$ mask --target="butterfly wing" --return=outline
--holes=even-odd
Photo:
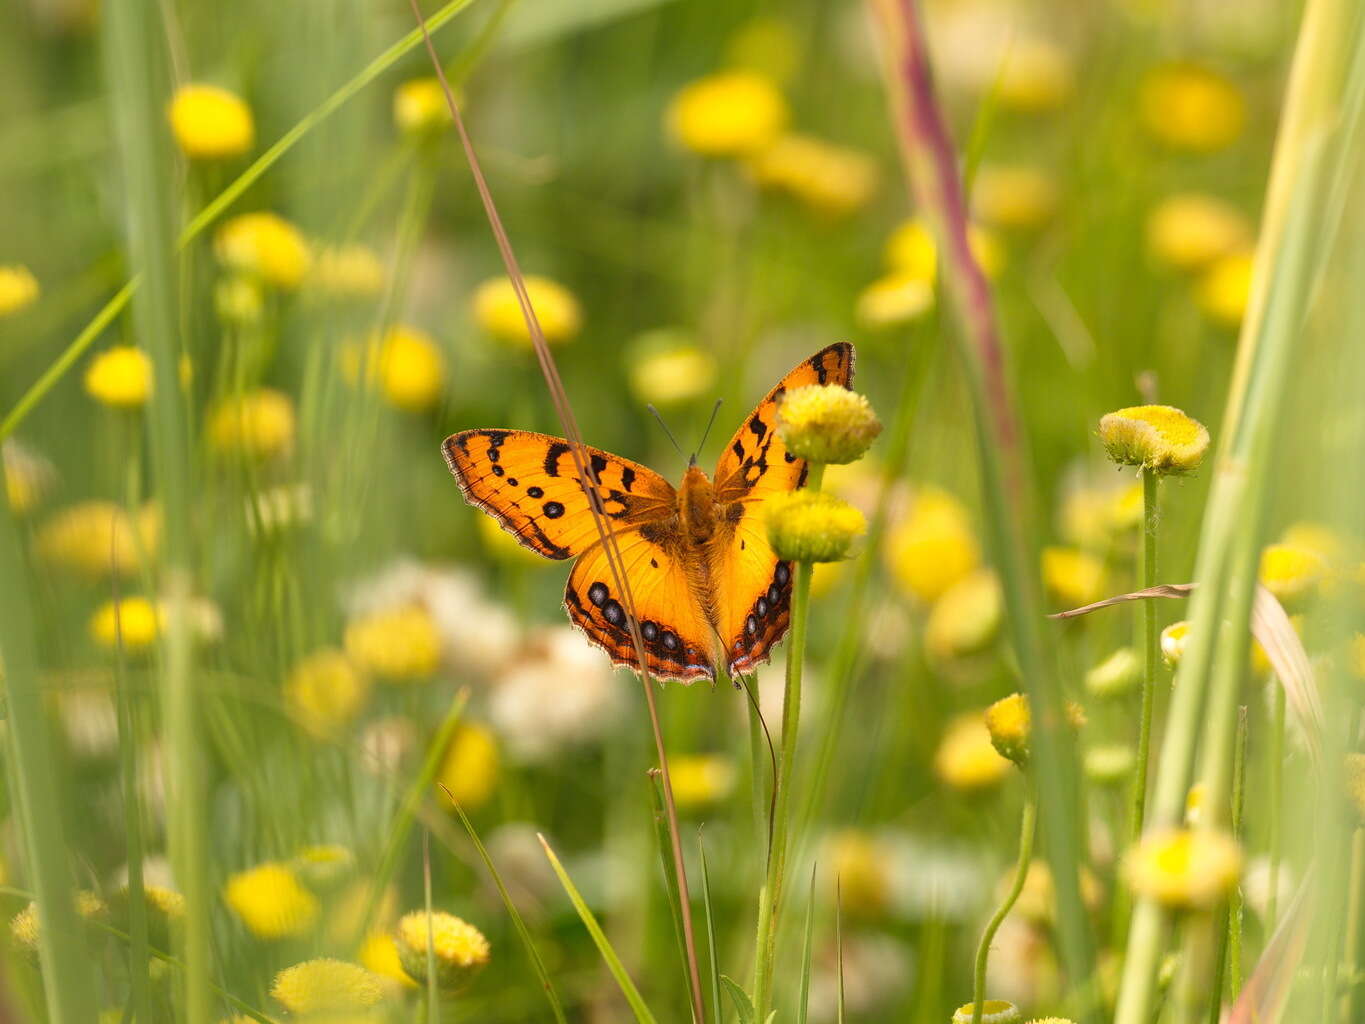
[[[794,574],[791,563],[779,560],[768,543],[761,502],[774,494],[797,489],[805,480],[807,464],[787,451],[776,431],[777,406],[786,390],[812,384],[838,385],[851,388],[855,353],[850,343],[838,343],[822,350],[793,369],[764,398],[732,438],[719,461],[716,476],[716,501],[737,510],[722,519],[727,526],[716,534],[709,553],[716,595],[716,627],[722,640],[732,673],[750,671],[769,658],[771,649],[786,635],[790,620],[790,603]]]

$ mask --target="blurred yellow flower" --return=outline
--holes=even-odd
[[[800,134],[786,134],[751,157],[748,166],[752,179],[760,186],[784,192],[819,212],[833,216],[847,215],[866,204],[876,190],[879,174],[876,161],[866,153]]]
[[[222,454],[236,453],[252,458],[268,459],[286,455],[292,450],[296,431],[296,422],[293,402],[288,395],[273,389],[261,388],[224,399],[207,417],[206,434],[210,447]]]
[[[1002,596],[998,579],[992,571],[983,568],[974,570],[950,586],[933,603],[924,626],[924,650],[932,661],[942,663],[980,653],[988,649],[998,635],[1003,613]]]
[[[1079,548],[1051,546],[1044,548],[1041,556],[1043,580],[1048,591],[1057,602],[1068,608],[1092,603],[1109,595],[1108,573],[1104,562],[1094,555]]]
[[[254,138],[254,124],[250,109],[239,96],[221,87],[200,83],[191,83],[177,89],[169,106],[169,117],[173,135],[184,154],[193,159],[219,159],[241,155],[251,148]]]
[[[1211,265],[1198,283],[1196,295],[1199,306],[1213,320],[1233,328],[1240,325],[1250,299],[1254,264],[1254,251],[1246,249],[1223,256]]]
[[[1134,692],[1141,678],[1142,668],[1141,660],[1133,648],[1124,646],[1117,649],[1102,662],[1090,669],[1085,675],[1085,689],[1093,696],[1101,698],[1118,698]]]
[[[982,1002],[983,1011],[979,1024],[1020,1024],[1023,1016],[1014,1004],[1005,1000],[987,999]],[[976,1003],[966,1003],[955,1010],[951,1019],[951,1024],[972,1024],[975,1018]]]
[[[467,813],[482,807],[493,794],[498,780],[499,768],[499,755],[496,737],[486,726],[471,722],[459,726],[448,744],[434,780],[435,784],[444,789]],[[445,795],[438,789],[438,797],[446,804]]]
[[[891,896],[892,872],[890,858],[884,844],[864,831],[846,829],[832,834],[824,841],[819,860],[839,880],[842,906],[846,912],[865,917],[873,917],[885,911]]]
[[[728,64],[764,75],[776,83],[788,83],[800,68],[802,42],[790,21],[773,15],[756,15],[740,25],[727,41],[726,54]]]
[[[427,974],[427,953],[429,948],[435,953],[438,986],[447,991],[459,989],[490,960],[489,942],[477,928],[460,918],[445,912],[415,911],[402,916],[397,927],[397,949],[404,969],[416,982],[425,983]]]
[[[1190,627],[1188,621],[1180,620],[1165,627],[1160,634],[1160,646],[1163,658],[1167,665],[1174,667],[1178,665],[1182,657],[1188,641]]]
[[[87,394],[102,404],[113,408],[134,409],[144,405],[151,395],[153,386],[153,370],[150,358],[140,349],[134,346],[120,345],[105,350],[92,360],[84,376],[84,387]]]
[[[272,940],[301,935],[310,930],[318,917],[319,905],[313,894],[303,886],[292,869],[279,862],[265,862],[253,868],[229,876],[224,889],[224,900],[249,931],[259,938]]]
[[[778,405],[776,429],[788,450],[797,457],[826,464],[848,464],[860,458],[882,430],[882,426],[866,397],[839,385],[816,385],[793,388],[785,392]]]
[[[937,266],[937,244],[927,226],[917,216],[903,222],[893,231],[886,244],[885,256],[888,266],[893,270],[908,273],[928,283],[934,282]],[[983,227],[973,224],[968,227],[968,245],[984,273],[991,278],[997,277],[1005,265],[1004,249],[998,237]]]
[[[30,902],[11,919],[10,925],[11,938],[19,945],[31,951],[37,951],[41,930],[41,923],[36,902]],[[77,890],[74,899],[74,908],[77,916],[83,920],[88,921],[103,917],[108,911],[107,905],[97,894],[88,890]]]
[[[354,720],[363,707],[369,695],[369,682],[340,650],[325,648],[305,656],[292,668],[282,690],[286,706],[303,727],[317,737],[334,737]]]
[[[907,515],[891,529],[887,541],[887,559],[893,575],[906,592],[924,602],[932,602],[980,565],[980,547],[971,527],[966,508],[955,497],[937,488],[923,487],[917,492]]]
[[[362,943],[357,958],[361,964],[376,976],[395,983],[404,988],[418,988],[417,983],[403,970],[394,936],[384,932],[372,932]]]
[[[1180,828],[1163,830],[1145,835],[1124,858],[1123,875],[1136,894],[1175,909],[1200,909],[1210,907],[1236,884],[1242,869],[1242,854],[1240,846],[1231,836],[1210,830]]]
[[[992,742],[991,736],[981,713],[968,712],[957,716],[947,724],[934,758],[934,774],[944,783],[956,790],[969,793],[979,792],[995,785],[1005,778],[1012,768],[1011,762],[999,754]]]
[[[130,652],[145,651],[155,643],[163,624],[164,615],[161,606],[139,595],[106,602],[97,609],[90,621],[90,634],[99,645],[110,650],[117,649],[121,638],[123,648]]]
[[[319,958],[300,963],[279,972],[274,979],[271,995],[292,1013],[301,1016],[334,1011],[348,1011],[366,1009],[381,1001],[384,993],[377,979],[361,965],[330,958]]]
[[[1306,547],[1290,543],[1270,544],[1262,550],[1259,566],[1259,581],[1287,608],[1292,610],[1301,607],[1317,592],[1327,573],[1328,566],[1317,552]]]
[[[253,275],[265,283],[283,290],[295,290],[303,281],[311,264],[310,248],[297,228],[274,213],[257,212],[239,215],[225,222],[216,232],[214,246],[217,258],[224,266],[241,273]]]
[[[1045,927],[1052,925],[1056,919],[1056,897],[1055,884],[1050,867],[1044,859],[1033,859],[1028,866],[1023,887],[1012,911],[1033,924]],[[1089,869],[1082,866],[1078,879],[1083,905],[1092,910],[1100,905],[1103,895],[1099,881]],[[1002,899],[1013,881],[1012,871],[1000,880],[998,896]]]
[[[714,387],[717,375],[717,364],[714,356],[694,343],[687,336],[665,329],[641,335],[633,344],[628,367],[631,390],[641,403],[669,406],[681,404],[710,393]]]
[[[265,308],[265,298],[263,288],[258,278],[244,273],[235,273],[222,277],[216,284],[214,290],[214,307],[217,314],[224,323],[241,326],[257,324],[261,319]]]
[[[1114,786],[1128,781],[1132,776],[1136,763],[1136,756],[1132,746],[1122,743],[1093,746],[1084,752],[1084,771],[1087,779],[1099,785]]]
[[[1106,550],[1117,544],[1142,522],[1142,485],[1139,480],[1118,486],[1077,486],[1068,490],[1062,502],[1059,527],[1063,538],[1076,546],[1090,550]]]
[[[803,489],[774,495],[765,502],[764,512],[769,542],[780,559],[801,562],[827,562],[838,561],[846,557],[853,542],[867,531],[867,523],[862,511],[827,492],[813,492]]]
[[[37,280],[28,268],[22,265],[0,265],[0,318],[19,312],[36,302],[40,290]]]
[[[733,789],[736,777],[736,769],[731,757],[720,754],[700,754],[696,755],[678,755],[671,758],[669,764],[671,781],[675,800],[679,808],[696,808],[708,806],[726,798]]]
[[[689,83],[677,92],[670,102],[666,117],[669,133],[677,143],[703,156],[718,157],[744,157],[755,153],[772,144],[780,135],[788,119],[787,103],[772,79],[751,71],[735,70],[719,72]]]
[[[434,619],[424,606],[414,604],[375,612],[356,618],[347,625],[344,637],[345,650],[357,666],[386,682],[427,681],[439,668],[441,656],[441,639]]]
[[[395,90],[393,101],[393,115],[396,126],[405,134],[417,136],[440,132],[454,122],[439,80],[434,75],[412,79],[403,83]]]
[[[320,292],[337,297],[367,299],[378,297],[384,290],[387,275],[385,267],[378,254],[370,247],[357,242],[324,248],[317,252],[311,265],[309,284]]]
[[[1186,825],[1197,826],[1200,822],[1205,808],[1207,793],[1207,786],[1202,782],[1198,782],[1189,788],[1186,799],[1184,820]]]
[[[1199,270],[1230,253],[1244,249],[1251,243],[1253,236],[1251,222],[1236,206],[1218,197],[1200,193],[1181,193],[1164,198],[1150,213],[1147,222],[1147,238],[1149,249],[1158,261],[1179,270]]]
[[[445,365],[439,346],[430,335],[412,326],[399,324],[392,327],[382,339],[373,336],[365,346],[353,341],[343,350],[342,367],[348,380],[355,385],[362,377],[372,383],[378,382],[383,397],[393,407],[412,412],[420,412],[430,408],[439,398],[444,383]]]
[[[121,576],[130,576],[140,571],[145,559],[149,562],[154,559],[159,545],[161,521],[159,505],[146,503],[131,521],[125,509],[111,502],[89,501],[69,506],[54,513],[37,531],[36,544],[40,556],[49,563],[93,577],[101,577],[112,572]]]
[[[1214,70],[1193,64],[1171,63],[1152,68],[1145,76],[1140,88],[1140,114],[1145,127],[1158,140],[1174,148],[1200,152],[1211,152],[1229,146],[1241,133],[1246,117],[1245,101],[1240,91],[1229,79]]]
[[[1286,528],[1282,536],[1282,542],[1311,552],[1317,555],[1329,569],[1344,564],[1354,546],[1339,532],[1326,524],[1310,521],[1298,521]]]
[[[1040,37],[1017,38],[1006,52],[998,81],[998,100],[1003,107],[1029,113],[1041,113],[1060,108],[1074,92],[1074,71],[1071,56],[1056,43]]]
[[[1016,692],[991,704],[984,713],[983,717],[993,745],[998,752],[1022,769],[1028,765],[1030,751],[1031,713],[1026,695]]]
[[[531,337],[512,283],[507,277],[486,280],[474,292],[472,303],[475,318],[480,327],[494,337],[528,349],[531,345]],[[555,281],[538,275],[525,275],[525,283],[528,296],[547,342],[552,344],[571,340],[580,332],[583,317],[581,307],[577,299],[567,288]]]
[[[1117,410],[1104,416],[1099,425],[1100,439],[1109,457],[1121,465],[1137,466],[1161,474],[1180,474],[1192,472],[1201,464],[1210,442],[1209,433],[1201,423],[1174,407],[1159,405],[1147,405]]]
[[[319,843],[305,846],[299,849],[291,863],[305,883],[325,887],[332,887],[352,874],[356,865],[355,853],[346,846],[338,843]]]
[[[859,325],[870,329],[897,326],[916,320],[934,307],[934,285],[914,271],[894,271],[870,283],[860,292],[856,301],[854,313]]]
[[[57,476],[51,462],[11,439],[0,443],[0,476],[3,476],[5,498],[13,515],[17,518],[21,518],[33,512],[51,488]]]
[[[972,187],[972,209],[981,222],[1007,230],[1031,230],[1039,227],[1051,217],[1057,205],[1057,187],[1053,175],[1040,167],[1024,164],[987,164],[980,167]]]

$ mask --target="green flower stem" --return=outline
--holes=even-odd
[[[1136,842],[1141,834],[1144,824],[1153,714],[1155,699],[1157,664],[1160,658],[1159,633],[1157,625],[1157,601],[1138,601],[1143,665],[1142,690],[1136,768],[1134,777],[1129,832],[1129,845]],[[1137,589],[1142,590],[1157,584],[1157,533],[1159,521],[1159,476],[1151,469],[1142,469],[1141,474],[1143,489],[1143,542]]]
[[[796,568],[791,607],[791,628],[786,658],[786,679],[782,719],[781,749],[775,783],[775,803],[772,840],[768,853],[766,879],[760,898],[754,989],[754,1003],[758,1021],[766,1021],[770,1008],[777,928],[779,924],[790,820],[790,782],[793,776],[800,715],[802,678],[808,628],[809,604],[813,562],[798,562]],[[825,467],[820,463],[810,463],[805,486],[808,491],[820,491]]]
[[[1031,861],[1036,828],[1037,802],[1032,780],[1028,780],[1021,820],[1018,854],[1014,876],[1010,889],[983,931],[975,959],[973,985],[973,1005],[972,1024],[980,1024],[984,1008],[986,975],[991,944],[999,928],[1019,897],[1025,883]]]
[[[1268,883],[1265,924],[1266,934],[1273,934],[1278,918],[1278,894],[1281,859],[1281,827],[1283,803],[1283,763],[1285,748],[1286,710],[1286,694],[1283,684],[1272,675],[1270,682],[1274,689],[1271,729],[1271,744],[1269,768],[1267,844],[1269,856]]]
[[[1234,887],[1228,898],[1224,928],[1220,929],[1217,937],[1211,988],[1212,994],[1208,1010],[1209,1024],[1219,1024],[1229,958],[1234,955],[1241,958],[1241,917],[1242,907],[1241,886]],[[1243,706],[1239,708],[1234,758],[1234,785],[1231,812],[1231,835],[1241,841],[1244,798],[1247,725],[1247,709]],[[1240,986],[1231,990],[1234,995]]]

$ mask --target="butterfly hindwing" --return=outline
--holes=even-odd
[[[792,564],[778,559],[768,542],[761,515],[747,514],[736,523],[732,534],[717,536],[723,542],[713,561],[716,584],[715,616],[731,674],[749,672],[768,659],[772,647],[782,640],[790,625],[790,604],[794,572]]]

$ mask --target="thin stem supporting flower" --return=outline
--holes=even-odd
[[[1157,665],[1160,658],[1160,641],[1156,602],[1141,601],[1138,608],[1143,666],[1142,687],[1136,770],[1134,775],[1129,834],[1130,845],[1140,837],[1144,825],[1152,726],[1155,698]],[[1144,468],[1141,472],[1143,491],[1143,542],[1137,589],[1142,590],[1157,584],[1157,548],[1159,477],[1155,471]]]
[[[1037,803],[1033,782],[1028,780],[1021,820],[1020,837],[1015,872],[1009,891],[991,918],[982,934],[975,958],[973,985],[973,1007],[972,1024],[980,1024],[985,1002],[986,973],[991,944],[1002,923],[1013,907],[1023,889],[1032,858],[1034,838],[1036,829]]]

